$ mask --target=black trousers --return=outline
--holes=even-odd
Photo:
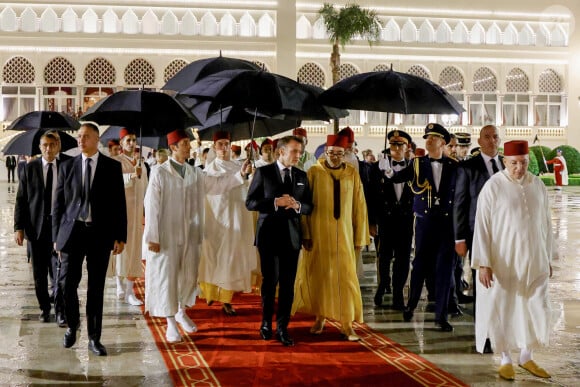
[[[11,168],[7,168],[8,178],[8,182],[15,182],[15,167],[9,167]]]
[[[403,290],[409,274],[410,259],[413,231],[413,217],[409,215],[399,214],[395,214],[395,216],[380,216],[379,227],[378,268],[379,280],[377,292],[384,292],[386,288],[392,285],[393,299],[393,305],[404,305]],[[392,279],[390,274],[391,270],[391,262],[393,262],[392,269]]]
[[[427,217],[416,217],[415,224],[415,254],[411,276],[409,301],[407,307],[412,310],[416,308],[420,298],[424,281],[430,273],[434,273],[435,293],[436,309],[435,307],[436,321],[447,321],[449,296],[455,262],[454,257],[454,240],[452,219],[441,215],[431,215]]]
[[[276,288],[279,283],[278,298],[278,308],[276,313],[277,329],[286,329],[289,323],[291,310],[294,297],[294,286],[297,269],[298,258],[300,250],[288,249],[279,248],[282,251],[273,251],[273,250],[259,247],[261,270],[263,277],[261,291],[263,311],[262,321],[271,321],[274,313]]]
[[[70,328],[77,329],[80,323],[78,288],[82,275],[82,267],[86,256],[88,281],[86,310],[88,335],[90,339],[99,341],[101,336],[103,307],[103,298],[106,274],[111,250],[109,246],[103,246],[103,242],[99,239],[94,227],[88,226],[83,222],[76,222],[66,247],[61,252],[61,269],[62,277],[61,284],[64,291],[64,304],[67,321]]]
[[[58,295],[62,296],[62,292],[57,292],[58,284],[57,278],[58,274],[58,267],[59,263],[58,258],[53,252],[53,245],[51,237],[51,220],[49,216],[44,220],[42,230],[39,239],[34,241],[28,241],[27,245],[32,266],[35,289],[35,293],[41,310],[45,313],[49,313],[51,309],[50,296],[48,290],[49,282],[48,278],[52,279],[50,284],[52,293],[55,297],[55,311],[60,312],[58,308],[62,307],[62,298],[57,300]]]

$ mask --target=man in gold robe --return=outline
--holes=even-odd
[[[358,278],[356,272],[356,260],[361,247],[370,244],[367,209],[361,180],[357,171],[349,164],[345,163],[344,158],[347,145],[345,137],[336,135],[328,135],[326,146],[326,158],[322,159],[308,170],[308,180],[313,193],[314,208],[311,215],[304,217],[303,234],[305,252],[299,264],[296,280],[293,312],[303,312],[315,315],[317,319],[310,332],[314,334],[322,334],[325,319],[329,318],[340,322],[343,335],[350,341],[360,340],[352,326],[353,321],[363,323],[362,301]]]

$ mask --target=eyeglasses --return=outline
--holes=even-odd
[[[345,153],[343,152],[335,152],[327,151],[326,154],[330,157],[344,157]]]

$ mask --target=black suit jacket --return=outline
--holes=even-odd
[[[118,161],[99,153],[98,159],[90,192],[91,212],[92,221],[95,232],[103,245],[112,248],[115,241],[126,242],[127,234],[127,215],[124,186],[121,165]],[[54,202],[52,236],[57,245],[56,250],[62,250],[67,245],[75,223],[79,216],[81,208],[82,186],[82,154],[65,161],[59,166],[58,180]]]
[[[12,155],[6,157],[6,167],[9,169],[15,169],[17,164],[16,157]]]
[[[458,169],[454,205],[454,226],[455,240],[466,240],[470,246],[474,230],[477,201],[479,194],[484,185],[490,177],[483,158],[480,154],[461,163]],[[500,155],[498,169],[504,169],[503,159]]]
[[[44,193],[45,185],[44,180],[42,158],[38,158],[24,165],[19,178],[19,185],[15,203],[14,218],[14,231],[20,230],[24,230],[26,238],[30,241],[35,241],[39,239],[44,224]],[[56,166],[57,168],[62,161],[56,159]]]
[[[369,198],[367,198],[367,204],[369,211],[369,220],[371,224],[378,224],[382,218],[393,216],[399,216],[404,215],[412,216],[413,212],[412,208],[414,195],[410,188],[409,184],[404,183],[401,198],[397,200],[394,184],[392,180],[384,176],[384,172],[378,168],[378,163],[374,163],[371,178],[371,187],[372,192]],[[388,156],[389,164],[392,157]],[[409,164],[412,163],[408,160],[404,160]]]
[[[311,192],[306,173],[295,167],[291,168],[293,189],[291,196],[301,203],[300,214],[293,209],[287,210],[280,208],[276,212],[274,204],[275,198],[283,196],[283,181],[276,161],[274,163],[258,168],[255,173],[249,189],[246,201],[247,210],[259,211],[256,233],[255,245],[261,248],[267,248],[278,249],[287,247],[297,250],[301,248],[302,236],[299,216],[311,214],[313,208]]]

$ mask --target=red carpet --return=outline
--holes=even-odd
[[[356,325],[356,331],[362,338],[361,342],[352,343],[341,340],[337,325],[328,323],[322,336],[314,336],[308,333],[314,319],[310,316],[298,315],[293,318],[289,331],[297,343],[296,347],[284,347],[276,340],[266,341],[261,340],[258,333],[261,316],[260,297],[252,294],[236,296],[233,303],[238,315],[234,317],[223,315],[221,305],[208,307],[203,300],[187,312],[198,326],[199,332],[184,336],[184,343],[168,344],[165,340],[165,319],[145,317],[176,386],[275,386],[282,385],[357,386],[384,385],[395,386],[466,386],[463,382],[424,359],[410,352],[364,325]],[[143,293],[143,280],[137,283],[139,293]]]

